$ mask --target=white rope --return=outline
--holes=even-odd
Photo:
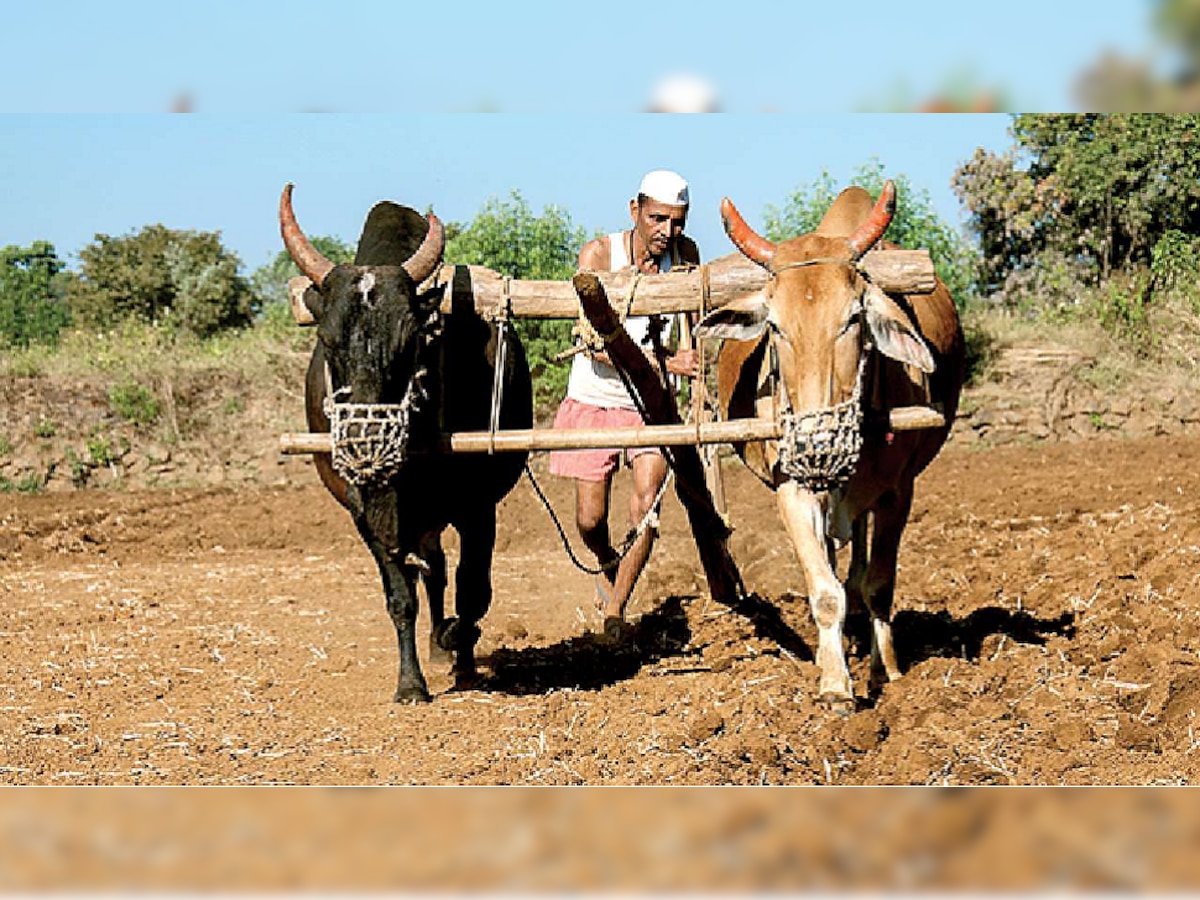
[[[798,414],[788,411],[779,415],[785,431],[778,443],[780,471],[811,491],[827,491],[843,485],[854,474],[861,451],[863,412],[861,400],[865,370],[870,351],[865,348],[861,354],[854,390],[848,400],[830,407]]]

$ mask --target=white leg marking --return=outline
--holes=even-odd
[[[842,633],[846,610],[845,591],[830,563],[830,547],[827,535],[827,498],[815,495],[790,481],[779,487],[777,494],[781,516],[787,529],[805,577],[811,605],[819,636],[816,660],[821,671],[820,695],[837,700],[849,700],[853,696],[851,682],[842,644]]]

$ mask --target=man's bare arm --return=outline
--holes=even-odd
[[[578,257],[578,268],[596,271],[608,271],[611,263],[611,250],[607,236],[602,236],[586,243],[581,250]]]

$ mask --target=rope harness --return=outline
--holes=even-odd
[[[496,309],[493,319],[497,329],[497,347],[495,353],[493,372],[493,382],[489,418],[489,434],[488,455],[495,455],[495,436],[499,426],[503,398],[504,378],[507,356],[507,335],[511,313],[510,276],[504,276],[504,302]]]
[[[614,571],[628,554],[641,536],[648,528],[659,529],[659,508],[667,487],[674,476],[674,470],[670,469],[647,513],[637,525],[629,529],[614,557],[606,563],[594,568],[583,563],[574,551],[558,516],[537,481],[527,461],[525,465],[525,472],[536,494],[546,510],[558,533],[566,554],[575,567],[586,574],[593,575]]]
[[[595,353],[603,352],[607,344],[616,337],[617,333],[622,329],[632,307],[641,275],[640,271],[635,269],[628,293],[621,308],[617,309],[618,325],[616,329],[604,334],[598,332],[588,319],[583,309],[582,302],[577,295],[578,311],[577,320],[572,330],[580,346]]]

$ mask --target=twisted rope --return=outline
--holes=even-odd
[[[412,404],[407,394],[404,402],[397,404],[355,404],[334,402],[327,398],[324,410],[330,421],[333,444],[331,463],[338,476],[355,485],[382,485],[398,472],[406,459]]]
[[[603,352],[607,343],[611,341],[620,331],[631,310],[641,273],[635,268],[631,285],[622,309],[617,309],[618,327],[607,333],[599,333],[588,319],[583,309],[582,302],[577,294],[578,317],[573,329],[573,333],[577,340],[578,344],[595,353]]]
[[[780,471],[808,489],[817,492],[835,489],[848,481],[856,469],[862,446],[863,409],[861,399],[866,365],[869,353],[865,352],[861,356],[854,389],[849,399],[833,406],[800,414],[785,411],[779,416],[785,431],[778,443]]]

